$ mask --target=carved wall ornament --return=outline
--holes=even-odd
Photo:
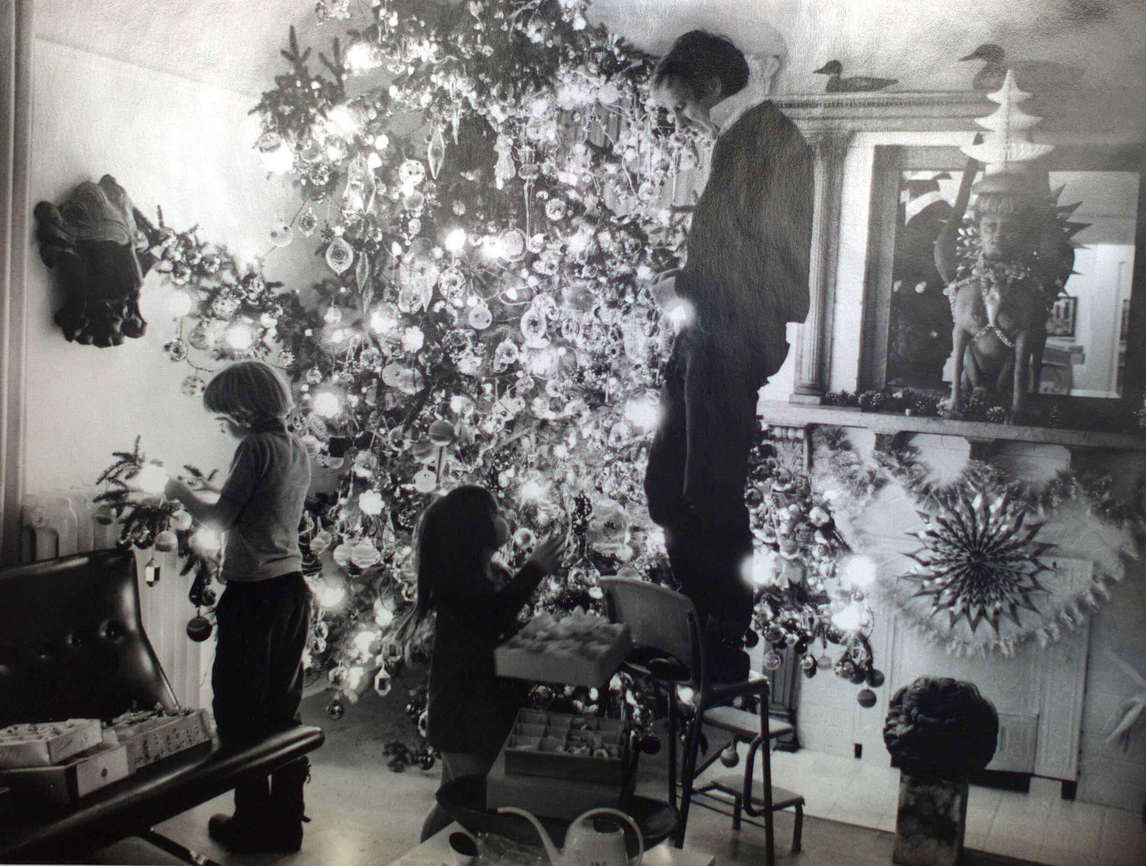
[[[147,327],[138,306],[140,287],[151,260],[148,256],[142,262],[137,253],[150,245],[146,233],[152,227],[133,206],[126,192],[109,173],[97,183],[86,181],[78,185],[65,202],[58,207],[44,200],[34,209],[41,259],[56,272],[65,296],[64,305],[55,313],[54,320],[63,329],[66,340],[103,347],[121,344],[125,338],[141,338]]]

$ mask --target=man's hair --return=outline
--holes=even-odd
[[[659,86],[668,78],[677,78],[683,81],[697,98],[703,97],[708,82],[715,78],[721,82],[721,98],[729,96],[745,88],[749,77],[749,68],[743,53],[726,37],[718,36],[702,30],[693,30],[679,37],[655,68],[653,86]]]
[[[228,416],[243,424],[249,425],[283,418],[294,405],[289,387],[274,369],[261,361],[243,360],[229,365],[213,377],[204,391],[203,402],[208,411]]]

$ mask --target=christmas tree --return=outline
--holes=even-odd
[[[289,423],[338,482],[310,501],[300,539],[319,612],[306,663],[330,676],[333,716],[370,687],[384,695],[413,649],[398,639],[394,623],[415,597],[412,535],[418,516],[435,494],[467,481],[488,487],[517,528],[503,553],[508,568],[523,562],[538,536],[568,528],[570,543],[566,569],[543,582],[530,614],[600,608],[599,574],[666,577],[663,537],[648,518],[641,484],[649,442],[658,422],[658,376],[678,322],[657,305],[652,289],[662,275],[680,265],[688,223],[674,206],[679,174],[695,169],[712,142],[674,124],[648,102],[653,59],[586,20],[587,0],[426,2],[375,0],[367,26],[347,33],[314,59],[291,30],[284,71],[254,109],[264,128],[256,146],[269,171],[290,174],[303,200],[295,219],[276,230],[276,243],[311,242],[330,270],[327,278],[301,291],[268,284],[255,268],[241,267],[226,249],[158,224],[150,251],[184,300],[180,336],[166,347],[171,359],[209,368],[208,360],[254,356],[284,369],[296,385],[299,404]],[[820,582],[800,592],[800,610],[826,600]],[[347,18],[347,3],[321,2],[320,18]],[[769,576],[767,612],[784,605],[785,595]],[[593,692],[565,696],[584,709],[607,697]],[[805,615],[799,650],[809,648],[818,628]],[[203,387],[199,369],[185,383],[191,395]],[[756,510],[780,507],[773,496],[753,501]],[[818,569],[831,578],[831,561]]]

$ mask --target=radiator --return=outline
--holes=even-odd
[[[141,611],[145,630],[180,702],[187,707],[198,708],[210,705],[209,669],[214,647],[213,641],[194,643],[186,635],[186,622],[195,613],[187,598],[191,577],[179,575],[179,561],[175,552],[164,553],[136,549],[137,580],[146,563],[153,558],[160,567],[160,580],[152,587],[139,580]],[[23,561],[30,562],[115,547],[121,527],[116,523],[104,524],[95,519],[97,507],[92,501],[99,492],[97,488],[80,488],[63,491],[50,491],[26,496],[21,507],[21,553]]]

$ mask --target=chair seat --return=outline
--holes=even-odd
[[[714,788],[738,798],[743,795],[744,780],[742,775],[732,773],[722,775],[706,783],[706,787]],[[780,787],[773,785],[773,810],[777,811],[794,806],[804,806],[805,800],[802,795]],[[763,809],[764,802],[762,782],[754,781],[752,791],[752,805],[755,810]]]
[[[710,692],[714,695],[723,696],[730,694],[740,694],[759,690],[770,683],[766,675],[756,671],[750,671],[746,679],[734,681],[715,681],[709,683]]]
[[[717,728],[734,734],[739,737],[750,740],[758,736],[760,732],[760,715],[730,706],[719,706],[706,709],[704,716],[705,723]],[[776,723],[770,720],[769,734],[772,739],[792,733],[793,726],[786,723]]]
[[[631,656],[621,666],[622,670],[634,676],[678,684],[689,684],[692,680],[691,673],[687,667],[678,661],[664,657],[652,657],[645,659],[638,657]]]

